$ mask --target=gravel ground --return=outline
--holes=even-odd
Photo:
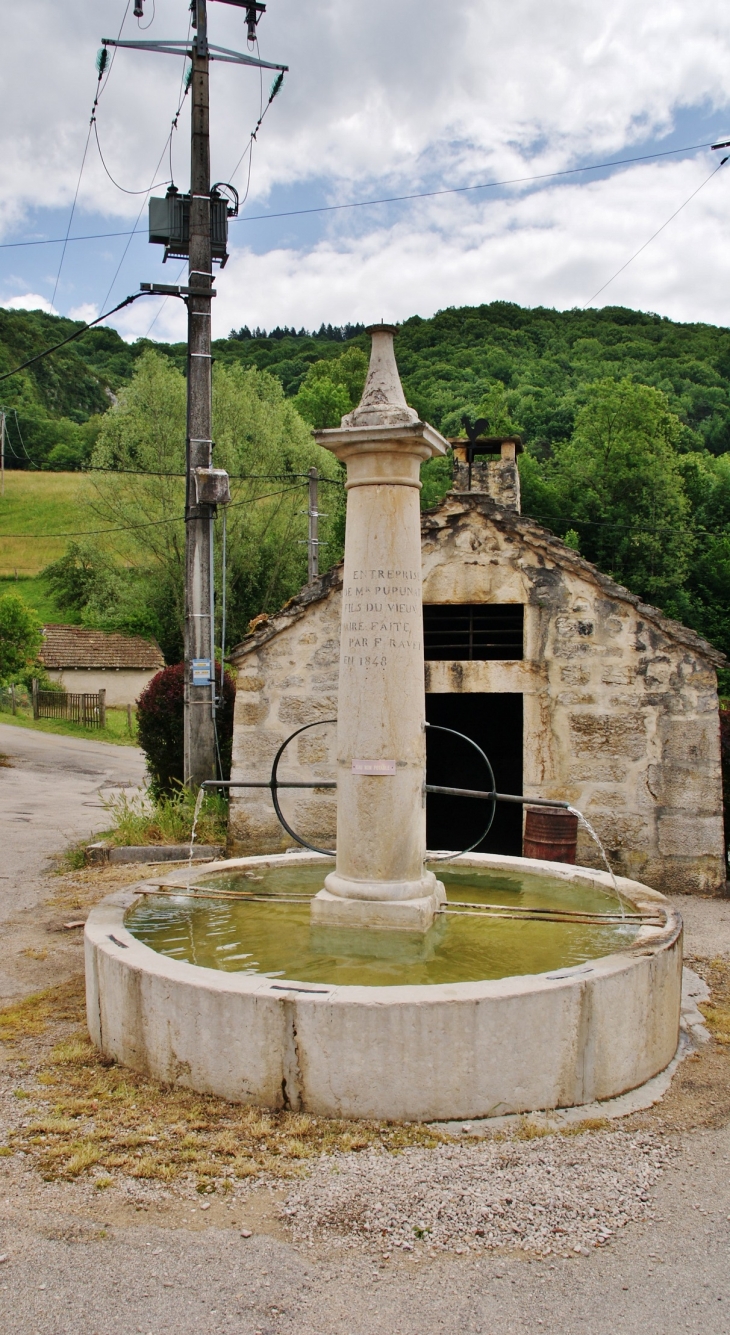
[[[711,1043],[681,1066],[671,1091],[656,1109],[603,1129],[529,1139],[526,1123],[493,1140],[461,1139],[433,1150],[367,1151],[309,1161],[312,1173],[294,1183],[249,1180],[201,1197],[192,1178],[172,1186],[120,1177],[102,1191],[94,1183],[94,1172],[73,1182],[46,1182],[22,1155],[0,1157],[0,1291],[0,1331],[9,1335],[357,1335],[660,1335],[726,1335],[730,1328],[730,1095],[728,1049]],[[52,756],[27,765],[27,791],[4,809],[8,853],[32,845],[32,877],[0,881],[12,914],[23,904],[30,911],[6,925],[0,992],[17,996],[78,969],[80,947],[47,925],[43,900],[59,888],[41,874],[54,823],[59,830],[69,796],[78,828],[99,820],[100,791],[125,776],[105,772],[103,757],[73,759],[66,778]],[[730,901],[681,898],[689,958],[730,955]],[[14,1093],[21,1085],[42,1099],[30,1066],[22,1071],[13,1057],[0,1062],[0,1132],[28,1118],[30,1105]],[[44,827],[41,814],[52,788],[58,814]],[[16,769],[2,771],[10,782],[26,764],[19,755]],[[79,897],[94,896],[82,872]]]
[[[604,1245],[629,1223],[654,1218],[649,1193],[673,1155],[659,1136],[614,1130],[570,1136],[554,1135],[522,1142],[509,1141],[439,1147],[433,1150],[405,1150],[395,1156],[379,1151],[333,1156],[321,1160],[310,1177],[288,1197],[281,1211],[297,1241],[337,1237],[351,1246],[366,1244],[382,1252],[397,1248],[411,1252],[420,1240],[430,1250],[521,1250],[549,1254],[588,1253],[588,1248]]]

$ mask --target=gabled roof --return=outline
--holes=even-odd
[[[70,625],[46,625],[43,629],[43,643],[39,656],[46,669],[115,669],[160,670],[165,666],[162,654],[156,641]]]
[[[554,565],[569,569],[594,585],[608,598],[628,604],[646,621],[676,643],[685,646],[717,668],[726,665],[726,656],[691,629],[665,616],[659,609],[647,604],[580,556],[549,530],[535,521],[490,499],[482,493],[450,492],[441,503],[421,516],[422,539],[455,524],[471,512],[477,512],[492,522],[516,543],[521,544],[544,557]],[[252,632],[230,652],[234,661],[259,647],[305,615],[309,605],[323,600],[342,586],[342,561],[310,585],[307,585],[276,614],[257,617],[251,624]]]

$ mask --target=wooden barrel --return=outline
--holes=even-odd
[[[574,864],[576,860],[576,852],[578,817],[565,809],[526,806],[523,851],[523,857]]]

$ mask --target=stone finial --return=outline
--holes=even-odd
[[[407,405],[395,358],[393,342],[398,327],[381,323],[368,327],[366,331],[372,337],[371,354],[368,374],[360,403],[357,408],[342,418],[341,428],[376,426],[403,426],[419,422],[418,414]]]

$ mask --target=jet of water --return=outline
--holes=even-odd
[[[604,847],[596,831],[583,813],[576,808],[569,806],[568,810],[575,815],[594,841],[598,848],[603,861],[612,881],[614,891],[619,904],[622,922],[625,918],[625,909],[622,897],[619,892],[615,875],[609,861]]]
[[[201,786],[198,791],[194,810],[188,862],[189,869],[192,869],[193,853],[193,849],[197,825],[200,813],[205,796],[205,789]]]

